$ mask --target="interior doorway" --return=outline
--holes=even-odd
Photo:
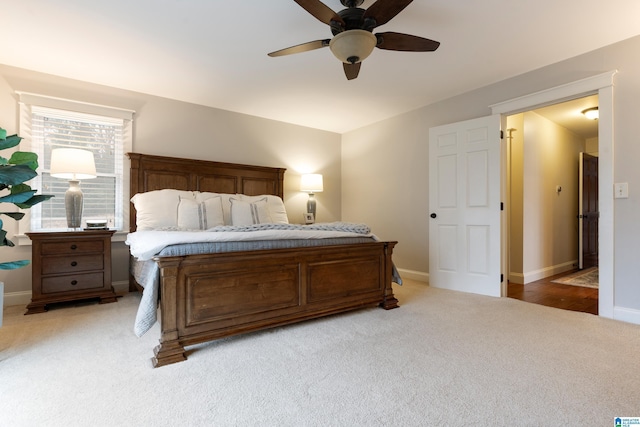
[[[615,319],[614,267],[614,161],[613,157],[614,147],[614,99],[614,77],[618,71],[613,70],[593,76],[490,105],[492,115],[500,115],[504,122],[501,129],[506,130],[506,116],[590,95],[597,94],[599,111],[598,128],[599,160],[598,164],[599,178],[598,188],[599,194],[599,222],[598,226],[599,266],[598,316]],[[501,255],[501,272],[506,278],[508,263],[508,245],[506,239],[507,212],[502,211]],[[505,147],[506,142],[503,138],[501,154],[501,177],[500,192],[502,199],[506,200],[507,184],[506,175],[507,171],[506,164],[507,151]],[[502,296],[507,294],[507,280],[502,280]]]
[[[597,94],[512,115],[507,118],[507,148],[508,260],[508,282],[507,296],[553,307],[597,314],[598,310],[598,138],[598,121],[586,118],[581,112],[598,107]]]

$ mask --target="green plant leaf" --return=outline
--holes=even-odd
[[[17,221],[21,220],[25,215],[25,213],[21,212],[0,212],[0,215],[5,215],[10,217]],[[0,229],[2,226],[2,222],[0,219]]]
[[[4,230],[0,230],[0,246],[6,246],[11,247],[15,246],[13,242],[10,240],[6,238],[6,236],[7,232]]]
[[[10,187],[10,195],[5,198],[0,198],[0,202],[4,202],[18,204],[22,204],[31,198],[35,194],[37,190],[33,190],[32,187],[27,184],[21,183],[23,184],[17,184]],[[42,201],[48,200],[50,198],[54,195],[50,195],[42,199],[34,199],[28,206],[32,206]]]
[[[15,203],[15,205],[22,209],[27,209],[37,204],[45,201],[50,199],[51,198],[55,196],[53,195],[35,195],[23,203]]]
[[[28,260],[19,260],[21,261],[16,261],[0,263],[0,270],[11,270],[23,267],[29,264],[31,262]]]
[[[23,184],[19,184],[12,186],[11,191],[12,194],[22,193],[23,192],[32,190],[32,189],[28,184],[22,183]]]
[[[0,166],[0,183],[4,184],[5,186],[9,186],[19,184],[29,180],[37,176],[37,172],[36,172],[27,165],[23,164],[17,165],[6,165]]]
[[[28,165],[31,169],[35,171],[38,166],[38,158],[37,154],[32,152],[27,152],[18,151],[14,152],[9,160],[9,164],[20,165]]]
[[[34,189],[30,191],[14,194],[10,194],[6,196],[0,198],[0,203],[9,203],[20,204],[24,203],[34,196],[36,192]]]
[[[0,150],[2,150],[14,147],[18,145],[22,139],[21,137],[17,136],[17,134],[15,135],[7,136],[5,140],[0,140]]]

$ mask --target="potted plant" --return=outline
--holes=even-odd
[[[38,158],[37,153],[14,151],[9,159],[0,156],[0,199],[0,203],[10,203],[21,209],[27,209],[52,197],[52,195],[35,195],[36,191],[24,183],[37,176]],[[0,128],[0,151],[16,147],[22,139],[17,135],[7,136],[7,130]],[[10,270],[22,267],[29,264],[29,260],[21,260],[0,263],[0,270]],[[0,246],[14,246],[13,242],[6,237],[7,233],[4,229],[4,223],[0,217]],[[0,211],[0,215],[5,215],[17,221],[21,220],[25,214],[21,212],[9,211]]]

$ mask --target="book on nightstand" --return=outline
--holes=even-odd
[[[107,230],[108,228],[107,224],[107,220],[87,220],[86,222],[86,226],[83,230]]]

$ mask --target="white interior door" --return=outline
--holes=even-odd
[[[499,114],[487,117],[431,128],[429,135],[429,204],[430,212],[429,241],[429,286],[493,296],[501,296],[501,229],[500,182],[501,171],[500,156],[501,149],[500,128],[501,118]]]

